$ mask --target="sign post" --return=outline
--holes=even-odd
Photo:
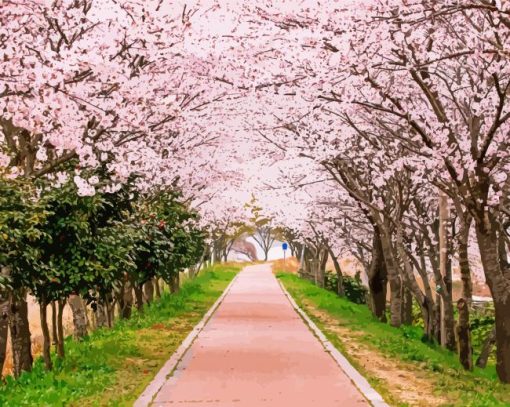
[[[288,245],[285,241],[282,245],[282,248],[284,252],[284,266],[286,262],[286,252],[288,248]]]

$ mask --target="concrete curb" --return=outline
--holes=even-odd
[[[196,338],[211,318],[216,310],[223,300],[236,280],[240,272],[232,279],[232,280],[220,296],[207,312],[202,319],[193,329],[188,335],[166,363],[162,367],[154,378],[135,402],[132,406],[136,407],[145,407],[149,406],[156,395],[183,358],[185,354],[191,346]]]
[[[323,333],[301,308],[297,304],[290,294],[283,285],[281,281],[278,281],[282,290],[295,310],[300,315],[320,341],[325,349],[354,384],[371,405],[375,407],[389,407],[381,396],[368,382],[332,344]]]

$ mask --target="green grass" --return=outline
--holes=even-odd
[[[364,334],[356,336],[357,340],[385,355],[402,362],[402,366],[407,366],[414,371],[424,371],[427,377],[433,385],[436,392],[452,402],[444,405],[461,406],[510,406],[510,386],[499,384],[494,366],[490,366],[486,369],[476,369],[471,373],[464,370],[458,361],[456,354],[436,346],[421,342],[422,330],[418,327],[410,327],[394,328],[373,318],[366,305],[357,305],[294,275],[280,272],[277,276],[297,302],[305,311],[312,306],[328,315],[344,327],[354,332],[360,332]],[[326,328],[321,322],[311,316],[312,318],[328,337],[333,344],[341,350],[362,373],[367,373],[359,362],[349,356],[349,349],[345,349],[340,337]],[[380,380],[367,374],[367,379],[390,403],[394,400]]]
[[[134,314],[130,320],[117,322],[112,329],[101,329],[94,332],[81,342],[76,342],[68,337],[66,341],[66,359],[60,363],[57,359],[53,372],[46,372],[41,359],[36,361],[32,372],[22,374],[18,381],[8,377],[3,385],[0,385],[0,406],[127,406],[131,406],[164,363],[224,290],[240,267],[234,266],[218,265],[201,273],[197,278],[185,282],[177,294],[164,293],[161,299],[146,307],[143,315]]]

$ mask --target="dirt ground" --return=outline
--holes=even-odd
[[[376,350],[356,340],[362,333],[353,331],[340,325],[338,321],[332,318],[325,312],[318,310],[310,302],[305,301],[306,310],[321,322],[328,331],[337,334],[347,351],[349,357],[358,363],[371,376],[383,382],[385,387],[396,403],[421,407],[432,407],[447,404],[452,401],[440,396],[433,394],[434,384],[425,372],[416,371],[415,367],[386,357]]]
[[[299,268],[299,261],[294,257],[290,257],[284,260],[282,259],[275,260],[270,262],[272,265],[272,270],[275,272],[282,272],[297,273],[297,272]]]

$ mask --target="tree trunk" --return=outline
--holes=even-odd
[[[9,323],[9,327],[11,335],[11,345],[13,356],[13,372],[15,377],[19,377],[22,371],[31,371],[33,362],[33,359],[31,349],[31,337],[28,319],[28,306],[25,298],[27,294],[23,294],[21,298],[16,298],[12,293],[10,304]]]
[[[428,297],[426,296],[424,299],[423,307],[426,311],[424,319],[424,340],[427,342],[433,342],[436,337],[435,335],[436,317],[436,308],[433,301]]]
[[[107,326],[107,321],[106,310],[103,303],[102,302],[98,302],[96,306],[95,315],[96,324],[96,328],[102,328]]]
[[[471,371],[473,370],[472,348],[471,343],[471,338],[469,318],[469,306],[467,301],[463,298],[458,300],[457,305],[459,315],[458,322],[457,330],[458,344],[459,358],[460,362],[465,369]]]
[[[446,348],[454,352],[457,348],[455,333],[455,321],[453,301],[451,294],[446,295],[448,296],[443,296],[444,316],[444,322],[443,326],[445,330],[445,344]]]
[[[131,316],[133,300],[133,291],[132,286],[130,281],[125,281],[121,291],[119,299],[120,317],[123,319],[129,319]]]
[[[421,277],[423,283],[425,296],[421,305],[424,323],[424,340],[427,342],[433,342],[434,338],[435,314],[435,310],[434,305],[437,301],[437,294],[436,297],[436,301],[432,293],[432,289],[430,285],[429,277],[427,273],[427,267],[423,242],[420,242],[419,249],[419,262],[416,267],[417,270]]]
[[[481,352],[479,356],[476,361],[476,366],[480,368],[485,368],[487,364],[489,357],[496,342],[496,327],[494,326],[485,340],[482,346]]]
[[[498,242],[496,230],[496,223],[487,212],[483,224],[476,224],[477,237],[481,258],[486,279],[494,301],[495,313],[496,337],[496,359],[497,357],[496,369],[500,380],[505,383],[510,383],[510,283],[505,277],[501,268],[500,260],[498,250]]]
[[[8,332],[9,310],[9,301],[4,292],[0,293],[0,379],[2,375],[1,372],[2,372],[6,357],[7,342]]]
[[[402,282],[395,263],[393,255],[393,249],[391,245],[390,237],[385,233],[381,233],[381,245],[385,262],[390,288],[391,297],[390,298],[390,325],[396,327],[400,327],[402,322],[401,316],[402,300]]]
[[[387,275],[379,232],[375,228],[372,249],[372,260],[368,272],[370,299],[370,307],[373,314],[376,318],[382,322],[386,322],[386,308],[387,286]]]
[[[75,294],[69,295],[69,304],[72,311],[73,316],[74,336],[75,340],[80,340],[87,335],[87,318],[86,309],[80,296]]]
[[[324,249],[319,252],[320,256],[318,271],[318,278],[319,286],[324,289],[325,283],[325,275],[327,262],[329,254],[327,250],[325,249]]]
[[[309,261],[312,275],[314,280],[314,284],[318,286],[320,286],[319,273],[320,263],[318,259],[314,257],[313,259]]]
[[[144,285],[144,290],[147,303],[152,303],[154,299],[154,288],[152,280],[148,280]]]
[[[461,276],[463,290],[462,297],[467,301],[468,305],[471,305],[472,299],[473,288],[470,267],[468,253],[469,225],[470,226],[471,221],[469,218],[469,221],[465,221],[461,226],[459,233],[458,243],[458,247],[459,265]]]
[[[143,313],[143,287],[140,285],[135,285],[134,287],[136,306],[137,310],[141,313]]]
[[[441,339],[441,312],[440,308],[439,299],[434,305],[433,310],[434,308],[433,318],[434,316],[432,332],[433,332],[433,339],[438,343],[440,343]]]
[[[58,337],[57,346],[57,356],[62,359],[65,357],[64,343],[63,320],[63,312],[65,304],[65,300],[58,300],[58,304],[57,325],[57,339]]]
[[[171,278],[170,283],[170,292],[172,293],[176,293],[179,291],[180,285],[180,274],[177,270]]]
[[[156,277],[153,281],[153,283],[155,290],[155,294],[156,298],[160,299],[161,297],[161,292],[159,283],[159,279],[157,278]]]
[[[47,303],[45,300],[41,300],[41,303],[39,304],[40,312],[41,328],[43,336],[43,358],[45,365],[46,370],[52,370],[51,349],[51,340],[50,333],[48,325],[47,316]]]
[[[334,254],[331,249],[327,249],[329,250],[329,255],[331,256],[337,276],[337,293],[340,297],[344,297],[345,293],[343,285],[343,274],[339,263],[337,258]]]
[[[412,309],[413,301],[413,297],[411,292],[408,288],[404,287],[403,286],[403,291],[402,314],[402,323],[406,325],[411,325],[413,321]]]
[[[57,328],[57,313],[56,302],[52,300],[51,304],[52,316],[52,343],[55,347],[55,351],[56,353],[58,339]]]
[[[452,269],[452,265],[450,260],[448,260],[447,263],[445,279],[446,295],[442,296],[443,300],[444,312],[444,322],[445,336],[446,348],[452,351],[456,351],[457,349],[456,339],[455,332],[455,318],[453,298]]]
[[[114,305],[112,301],[111,302],[109,298],[105,298],[104,302],[105,306],[106,316],[107,324],[108,328],[112,328],[113,324]]]

